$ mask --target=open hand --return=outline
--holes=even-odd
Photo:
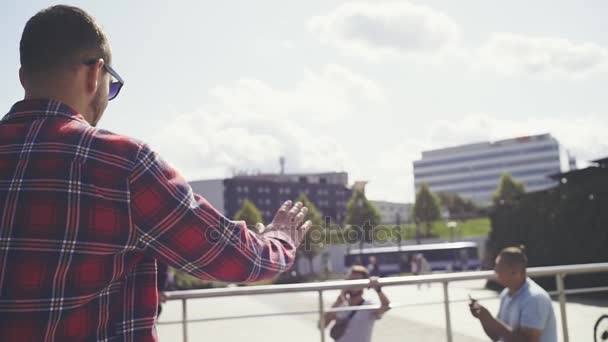
[[[277,212],[272,222],[265,227],[261,224],[257,224],[256,226],[259,232],[262,233],[274,230],[278,230],[287,233],[293,241],[296,247],[300,245],[306,234],[312,226],[312,222],[308,220],[309,221],[303,222],[308,212],[308,208],[304,207],[302,203],[298,202],[293,205],[291,201],[286,201]]]

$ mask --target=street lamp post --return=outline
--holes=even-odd
[[[396,214],[396,229],[397,235],[398,249],[400,252],[401,248],[402,240],[401,219],[400,214],[398,211]]]
[[[420,244],[421,242],[420,222],[418,218],[415,218],[415,222],[416,238],[417,244]]]
[[[455,221],[448,221],[447,224],[447,226],[450,231],[450,241],[452,242],[454,239],[454,229],[456,229],[458,225],[459,224]]]
[[[364,222],[360,222],[360,228],[359,226],[360,233],[360,237],[359,235],[360,240],[359,249],[360,254],[359,257],[362,263],[363,261],[363,247],[365,239],[365,235]],[[356,202],[356,205],[359,217],[362,217],[361,212],[362,209],[364,204],[363,202],[363,198],[358,198]]]

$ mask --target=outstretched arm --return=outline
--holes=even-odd
[[[310,226],[309,222],[302,224],[306,211],[300,203],[294,205],[287,201],[281,208],[272,224],[261,234],[249,230],[243,222],[234,222],[223,216],[202,197],[194,194],[188,184],[178,173],[146,146],[142,146],[138,154],[136,163],[130,174],[129,185],[131,196],[130,204],[133,228],[130,238],[136,239],[138,248],[162,262],[202,279],[218,280],[232,282],[250,282],[273,277],[290,268],[294,263],[296,249]]]

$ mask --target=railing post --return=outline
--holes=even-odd
[[[188,338],[187,319],[187,299],[183,297],[182,302],[182,326],[183,342],[188,342]]]
[[[566,309],[566,299],[564,281],[564,274],[557,274],[556,277],[560,307],[561,318],[563,334],[563,342],[569,342]]]
[[[321,333],[321,342],[325,342],[325,310],[323,302],[323,290],[319,290],[319,330]]]
[[[446,322],[446,326],[447,340],[448,342],[452,342],[452,335],[451,320],[450,316],[449,299],[448,286],[448,282],[443,282],[444,298],[444,303]]]
[[[319,328],[321,336],[321,342],[325,342],[325,328],[324,309],[323,292],[324,291],[320,290],[318,291],[319,295],[319,302],[318,300],[319,306]]]

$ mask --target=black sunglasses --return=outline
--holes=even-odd
[[[112,67],[105,62],[103,66],[105,71],[109,73],[116,81],[111,81],[110,84],[108,96],[108,100],[112,100],[117,97],[120,91],[124,84],[124,81]],[[94,65],[99,59],[94,59],[83,62],[86,65]]]

